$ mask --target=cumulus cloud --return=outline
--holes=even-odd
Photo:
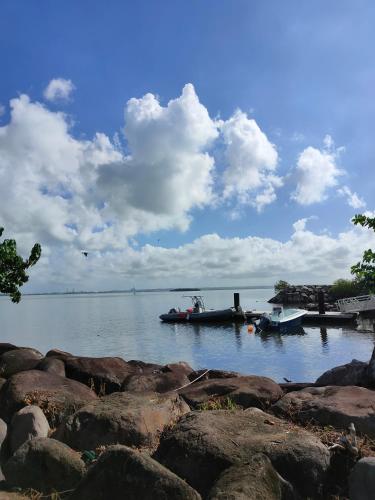
[[[44,95],[45,99],[52,102],[60,100],[63,101],[69,100],[71,94],[75,88],[71,80],[60,78],[52,79],[47,86],[44,91]]]
[[[227,200],[238,199],[240,204],[232,208],[232,218],[238,217],[242,203],[264,206],[276,199],[275,190],[282,182],[276,173],[278,158],[277,151],[256,123],[240,111],[224,122],[214,121],[200,102],[193,86],[186,84],[180,96],[163,105],[152,93],[127,102],[124,113],[125,155],[118,141],[111,141],[104,133],[98,133],[90,140],[77,139],[73,136],[67,116],[59,112],[55,112],[23,95],[11,100],[9,122],[0,128],[0,225],[6,227],[6,236],[16,237],[22,253],[28,252],[35,241],[42,243],[43,255],[34,273],[30,286],[37,290],[64,289],[66,285],[88,289],[126,288],[129,281],[164,287],[168,280],[177,285],[187,279],[215,284],[216,280],[271,282],[281,274],[292,280],[305,280],[308,275],[313,280],[328,281],[343,274],[360,256],[364,250],[374,244],[372,232],[355,227],[335,238],[325,235],[318,235],[306,230],[307,218],[296,222],[290,239],[285,242],[253,236],[227,239],[212,233],[178,248],[165,248],[148,245],[137,247],[131,241],[137,235],[162,229],[185,229],[189,226],[192,210],[217,202],[218,198],[213,148],[221,133],[224,143],[227,166],[221,186]],[[334,162],[337,152],[327,143],[325,149],[319,152],[325,161]],[[89,250],[88,259],[82,259],[81,249]]]
[[[87,289],[110,288],[129,288],[134,282],[139,287],[152,285],[161,287],[199,285],[231,284],[235,282],[243,284],[273,284],[281,275],[290,281],[298,283],[316,282],[321,283],[329,283],[338,278],[349,277],[350,266],[360,259],[364,249],[375,246],[375,233],[360,227],[354,226],[334,237],[324,234],[317,234],[307,229],[305,219],[295,222],[290,238],[284,242],[270,238],[263,238],[252,236],[241,238],[224,238],[216,234],[208,234],[177,248],[164,248],[160,246],[146,245],[139,249],[128,247],[117,252],[95,252],[89,255],[88,259],[83,259],[77,250],[68,248],[63,256],[50,256],[50,261],[40,265],[32,281],[34,287],[43,286],[52,289],[61,281],[68,282],[71,287],[83,287]],[[52,267],[54,274],[50,274]]]
[[[340,196],[345,197],[346,201],[347,201],[348,205],[355,209],[359,209],[367,207],[366,206],[366,202],[361,198],[354,192],[352,192],[348,186],[341,186],[337,191]]]
[[[275,174],[278,161],[278,154],[276,149],[259,127],[254,119],[249,119],[246,114],[239,110],[228,120],[221,123],[221,130],[225,147],[225,155],[227,166],[223,174],[224,192],[224,198],[236,197],[240,203],[253,205],[260,211],[266,205],[273,202],[276,198],[275,188],[282,186],[282,179]]]
[[[125,134],[131,154],[118,162],[100,167],[97,184],[100,194],[110,205],[117,215],[139,221],[139,226],[147,230],[176,227],[186,229],[190,223],[189,212],[192,208],[205,206],[213,200],[213,181],[214,159],[207,151],[218,135],[217,126],[199,100],[193,85],[189,84],[184,87],[181,97],[170,101],[164,108],[153,94],[146,94],[142,99],[130,99],[125,109]]]
[[[126,246],[128,238],[140,233],[173,228],[186,229],[190,222],[190,211],[213,201],[213,178],[214,160],[207,150],[218,135],[217,127],[198,98],[192,85],[186,85],[181,96],[163,107],[151,93],[140,99],[131,99],[125,107],[125,135],[129,152],[128,157],[103,134],[99,133],[91,140],[77,140],[72,136],[67,118],[63,113],[49,111],[43,104],[33,102],[24,94],[10,102],[11,113],[9,123],[0,128],[0,219],[11,232],[27,245],[33,238],[45,245],[71,244],[76,248],[100,250]]]
[[[295,172],[297,179],[297,186],[295,191],[292,195],[292,199],[296,200],[300,205],[309,205],[324,201],[327,197],[327,191],[338,184],[338,178],[344,173],[337,165],[337,161],[342,148],[335,149],[332,138],[327,135],[324,140],[324,148],[320,150],[310,146],[303,150],[298,159]]]

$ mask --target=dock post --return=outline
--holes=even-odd
[[[240,305],[240,294],[238,293],[234,293],[234,309],[235,307],[236,311],[239,311]]]
[[[324,292],[321,290],[319,290],[318,293],[318,304],[319,314],[325,314],[325,305]]]

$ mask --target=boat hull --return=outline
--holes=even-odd
[[[222,310],[217,310],[198,312],[185,312],[162,314],[160,317],[161,320],[165,322],[190,322],[194,323],[203,322],[211,322],[236,321],[244,321],[245,317],[243,313],[237,311],[233,308],[230,308]]]
[[[307,311],[299,310],[294,313],[289,316],[291,317],[286,316],[282,317],[278,320],[274,320],[271,315],[267,314],[260,318],[258,326],[261,330],[287,330],[295,328],[301,326],[303,317],[306,315]]]

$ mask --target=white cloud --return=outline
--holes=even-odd
[[[226,160],[228,165],[223,175],[224,191],[224,198],[236,197],[240,203],[253,205],[259,210],[276,199],[275,188],[282,186],[282,179],[274,174],[278,161],[278,155],[275,147],[261,130],[254,119],[249,119],[245,113],[237,111],[230,119],[221,123],[221,129],[226,148],[225,153]]]
[[[126,156],[103,134],[97,134],[92,141],[77,140],[71,135],[65,114],[50,111],[40,103],[33,103],[25,94],[11,101],[10,123],[0,129],[0,219],[11,233],[27,243],[34,238],[45,245],[70,244],[77,248],[103,249],[118,248],[127,244],[127,238],[143,232],[174,228],[186,229],[190,222],[190,209],[203,206],[213,201],[212,176],[215,161],[206,151],[218,135],[216,124],[211,120],[205,107],[200,103],[192,85],[186,85],[181,96],[163,107],[151,93],[140,99],[130,99],[125,110],[125,134],[131,154]]]
[[[164,229],[185,229],[189,226],[192,210],[215,202],[218,196],[214,190],[215,166],[211,150],[221,128],[226,148],[228,167],[225,174],[224,189],[228,200],[237,198],[244,202],[263,206],[273,201],[276,187],[282,182],[275,174],[278,159],[276,150],[255,122],[239,111],[226,122],[218,123],[210,118],[206,108],[200,103],[192,85],[186,85],[181,96],[162,106],[152,93],[128,102],[125,108],[126,157],[118,140],[115,146],[106,135],[99,133],[90,140],[78,140],[72,135],[67,118],[63,113],[54,112],[22,95],[10,102],[10,122],[0,128],[0,225],[6,227],[6,236],[17,238],[21,252],[26,253],[37,240],[43,247],[43,258],[33,272],[30,286],[35,290],[63,289],[67,286],[89,289],[126,288],[135,278],[138,286],[166,286],[188,280],[214,284],[218,281],[270,282],[282,275],[291,280],[327,281],[342,276],[352,263],[357,261],[364,249],[374,245],[373,232],[358,227],[352,228],[335,238],[327,235],[318,235],[306,230],[306,220],[297,221],[291,238],[285,242],[254,236],[226,239],[214,234],[204,236],[178,248],[165,248],[148,245],[138,247],[130,241],[139,234]],[[240,203],[230,214],[237,218],[242,208]],[[88,259],[82,259],[81,249],[89,250]],[[334,156],[336,152],[324,151],[320,155]]]
[[[309,205],[324,201],[327,197],[327,192],[329,188],[337,185],[339,176],[343,175],[343,171],[339,169],[336,163],[341,149],[335,149],[332,138],[327,135],[324,140],[324,148],[320,150],[310,146],[305,149],[300,155],[297,162],[297,166],[295,171],[297,179],[297,186],[295,191],[292,195],[292,199],[296,200],[300,205]]]
[[[353,193],[348,186],[343,186],[337,190],[338,194],[346,198],[348,205],[355,209],[359,209],[367,207],[366,206],[366,204],[364,200],[358,196],[355,192]]]
[[[125,134],[131,154],[118,162],[100,167],[98,181],[99,194],[109,203],[115,214],[127,220],[138,221],[139,227],[147,231],[155,229],[177,227],[185,230],[190,223],[189,212],[192,208],[207,205],[213,201],[213,181],[214,159],[207,151],[218,135],[216,124],[210,117],[205,107],[200,103],[193,86],[189,83],[184,88],[181,96],[162,107],[154,95],[148,94],[140,99],[130,99],[125,109]]]
[[[52,255],[49,261],[38,266],[38,271],[32,279],[33,286],[52,289],[61,282],[68,283],[70,287],[90,289],[129,288],[136,282],[137,287],[149,286],[162,287],[188,285],[247,284],[272,284],[282,276],[289,281],[296,283],[330,283],[341,277],[350,277],[350,266],[359,260],[364,250],[375,245],[375,232],[360,227],[354,226],[334,237],[324,234],[317,234],[306,229],[306,220],[296,221],[290,238],[285,243],[275,239],[250,236],[242,238],[223,238],[216,234],[208,234],[177,248],[164,248],[160,246],[146,245],[139,249],[128,247],[117,252],[93,252],[84,261],[78,250],[67,248],[63,257],[59,255]]]
[[[47,86],[44,91],[44,98],[51,102],[59,100],[65,101],[69,99],[75,87],[74,86],[71,80],[60,78],[52,79]]]

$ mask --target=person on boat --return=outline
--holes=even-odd
[[[193,312],[195,313],[199,313],[200,311],[200,305],[198,299],[194,304],[194,308]]]

